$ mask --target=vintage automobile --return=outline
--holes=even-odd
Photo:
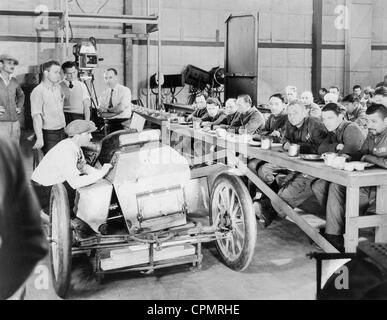
[[[92,263],[96,276],[100,281],[105,274],[130,271],[152,272],[157,269],[182,264],[189,264],[200,269],[202,261],[202,243],[214,241],[221,260],[227,267],[240,272],[247,268],[253,257],[256,239],[256,220],[248,190],[239,177],[229,172],[226,166],[220,167],[217,173],[211,176],[195,176],[190,169],[186,159],[171,147],[160,143],[160,130],[151,130],[138,133],[122,130],[106,136],[100,143],[97,151],[88,152],[90,164],[96,166],[111,163],[113,167],[107,176],[96,184],[77,190],[79,201],[77,205],[77,213],[98,225],[103,222],[94,236],[79,239],[71,226],[69,201],[65,187],[61,184],[53,186],[50,197],[49,222],[50,261],[53,284],[58,296],[65,297],[69,290],[73,255],[86,254]],[[189,207],[194,201],[188,197],[196,197],[192,184],[198,186],[198,180],[205,181],[207,208],[209,212],[208,223],[195,222],[190,216],[194,209]],[[121,228],[110,228],[119,224]]]

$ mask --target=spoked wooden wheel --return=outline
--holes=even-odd
[[[69,289],[71,274],[71,247],[72,241],[70,221],[70,210],[68,200],[67,192],[65,188],[61,183],[52,187],[50,198],[50,248],[49,246],[51,276],[54,288],[58,296],[64,299]]]
[[[236,176],[224,173],[217,177],[213,186],[210,199],[210,217],[211,225],[217,226],[219,229],[232,232],[230,236],[216,241],[216,246],[223,262],[230,268],[237,271],[242,271],[247,268],[251,261],[254,253],[256,238],[256,221],[254,211],[249,193],[247,189],[240,179]]]

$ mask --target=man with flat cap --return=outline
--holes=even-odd
[[[81,147],[89,145],[91,138],[91,132],[95,132],[96,128],[93,122],[85,120],[74,120],[64,128],[68,138],[63,140],[57,144],[47,153],[34,171],[31,179],[36,183],[50,189],[55,184],[63,183],[68,193],[70,209],[73,209],[75,203],[76,189],[88,186],[93,184],[104,177],[108,173],[112,166],[106,163],[100,170],[87,165],[82,151]],[[76,218],[76,209],[70,212],[73,224],[83,226],[83,222]],[[41,207],[46,207],[43,203]]]
[[[13,139],[19,144],[21,130],[18,116],[21,112],[24,104],[25,96],[17,80],[12,76],[18,63],[18,60],[9,54],[1,54],[0,57],[0,134]]]

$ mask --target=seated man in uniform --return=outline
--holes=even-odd
[[[290,103],[297,100],[298,98],[298,91],[297,87],[289,85],[285,88],[285,92],[287,103],[287,104],[291,104]]]
[[[284,126],[287,121],[286,106],[285,99],[282,94],[277,93],[271,96],[269,100],[269,104],[271,113],[269,117],[266,121],[264,128],[254,137],[259,139],[262,136],[271,136],[274,142],[280,142],[282,138]]]
[[[206,106],[207,112],[201,119],[204,126],[209,126],[213,127],[216,121],[222,122],[226,117],[226,116],[221,108],[221,104],[219,100],[211,97],[206,100],[207,108]],[[205,155],[211,153],[209,152],[214,152],[215,148],[216,147],[209,144],[199,140],[194,142],[194,153],[196,157]],[[210,164],[210,162],[207,163]]]
[[[228,130],[237,134],[240,133],[250,134],[254,134],[258,130],[263,128],[265,124],[264,118],[261,112],[252,105],[252,101],[250,96],[246,94],[239,95],[236,103],[238,107],[238,116],[229,127]]]
[[[318,150],[319,154],[323,154],[327,152],[333,152],[342,155],[346,155],[351,157],[357,154],[361,148],[366,137],[364,133],[356,123],[345,120],[344,115],[340,107],[336,104],[331,103],[325,106],[322,111],[322,120],[329,133],[325,140],[323,141]],[[325,207],[327,200],[330,182],[320,179],[312,183],[312,190],[318,201],[321,206]],[[325,237],[335,246],[340,248],[340,243],[338,246],[335,242],[335,237],[328,234]]]
[[[217,122],[222,122],[226,117],[226,115],[221,108],[221,103],[218,99],[210,97],[206,101],[206,113],[201,119],[203,124],[209,124],[213,125]]]
[[[320,105],[324,105],[325,103],[324,96],[325,98],[325,96],[328,92],[329,91],[325,88],[320,88],[319,93],[319,95],[315,102],[316,104]]]
[[[321,144],[318,149],[318,154],[323,154],[327,152],[332,152],[351,156],[359,151],[366,137],[357,123],[346,120],[344,116],[343,111],[339,105],[332,103],[323,107],[322,112],[322,121],[328,132],[326,139]]]
[[[342,98],[339,87],[337,86],[331,86],[329,89],[329,93],[330,93],[337,96],[338,102],[341,102],[342,100]]]
[[[195,98],[195,110],[192,114],[187,117],[187,121],[191,121],[194,118],[202,118],[206,115],[207,111],[206,106],[207,108],[207,104],[206,102],[208,98],[208,96],[205,92],[201,92],[197,94]]]
[[[208,117],[207,106],[207,101],[208,97],[207,93],[203,92],[199,92],[195,98],[195,105],[194,103],[195,110],[192,114],[187,117],[187,121],[191,121],[194,119],[203,119],[204,117]],[[175,149],[184,154],[191,154],[193,149],[192,146],[193,139],[189,137],[182,135],[175,131],[171,134],[171,144]]]
[[[325,104],[334,103],[338,103],[339,100],[337,95],[329,92],[330,93],[328,93],[324,96],[324,100]]]
[[[357,154],[353,156],[353,159],[371,163],[382,168],[387,169],[387,107],[380,104],[373,104],[368,108],[366,112],[368,119],[368,127],[369,133],[360,150]],[[321,191],[318,185],[313,186],[313,190],[321,200],[326,201],[326,238],[340,251],[344,251],[344,240],[343,236],[345,229],[344,223],[345,219],[346,187],[334,183],[330,183],[327,197]],[[376,213],[376,186],[372,187],[364,187],[360,188],[360,196],[359,203],[360,214],[367,212]]]
[[[360,99],[357,95],[351,94],[352,95],[347,95],[342,101],[342,105],[345,107],[346,111],[346,117],[349,121],[357,123],[361,129],[365,132],[365,135],[368,131],[367,124],[367,119],[366,112],[367,108],[362,105]]]
[[[381,104],[387,107],[387,87],[382,86],[375,89],[374,96],[372,99],[372,102],[377,104]]]
[[[362,99],[363,91],[362,87],[360,85],[357,85],[353,86],[353,95],[354,95],[360,99],[360,100]]]
[[[105,176],[111,168],[111,164],[106,164],[100,169],[96,169],[86,164],[86,162],[81,147],[89,145],[91,138],[91,132],[95,132],[96,128],[93,122],[84,120],[75,120],[65,127],[65,132],[69,138],[63,140],[48,152],[33,172],[31,180],[45,187],[51,187],[62,182],[66,188],[69,198],[69,203],[71,211],[72,225],[81,233],[89,234],[91,230],[87,226],[81,219],[76,218],[75,202],[76,189],[94,184]]]
[[[364,89],[364,93],[362,98],[361,100],[361,104],[366,108],[372,104],[372,100],[374,96],[375,92],[375,90],[368,86]]]
[[[236,103],[236,99],[228,99],[225,104],[224,113],[227,117],[221,117],[213,123],[215,129],[216,128],[220,128],[227,129],[232,123],[236,118],[238,115],[238,107]]]
[[[309,111],[309,115],[310,117],[314,117],[320,119],[321,119],[321,108],[315,103],[314,102],[314,98],[312,92],[308,91],[306,91],[301,94],[301,100],[306,106]]]
[[[284,132],[284,128],[287,121],[286,106],[285,99],[283,95],[278,93],[271,96],[269,102],[271,113],[265,124],[265,127],[259,133],[254,135],[254,138],[259,140],[263,136],[268,136],[272,138],[272,141],[277,143],[282,141]],[[249,161],[248,166],[252,171],[256,172],[261,180],[274,189],[278,189],[275,184],[275,177],[278,172],[285,170],[284,168],[274,165],[270,163],[266,163],[258,159],[253,159]],[[252,200],[261,198],[261,193],[259,192],[254,195]]]
[[[283,148],[286,152],[292,144],[298,144],[300,148],[300,153],[309,154],[317,154],[318,148],[327,135],[327,130],[319,120],[308,116],[308,111],[305,105],[299,101],[294,101],[288,105],[287,111],[288,113],[288,120],[285,126],[285,130],[283,142]],[[291,208],[296,208],[303,204],[308,199],[313,196],[313,192],[311,186],[313,182],[316,178],[296,172],[291,172],[280,185],[280,189],[278,194]],[[275,216],[275,214],[270,205],[270,201],[261,201],[260,205],[262,206],[260,219],[264,226],[268,226],[272,221]],[[278,212],[278,215],[283,218],[286,215],[282,212]]]
[[[108,129],[106,133],[107,133],[123,129],[122,128],[122,123],[127,120],[131,118],[132,112],[132,106],[131,101],[132,97],[130,89],[120,84],[119,83],[117,70],[113,68],[110,68],[105,71],[104,76],[105,82],[108,86],[108,89],[104,91],[101,97],[99,98],[100,104],[98,107],[98,111],[101,117],[108,120],[104,122],[108,125]]]

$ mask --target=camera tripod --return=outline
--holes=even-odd
[[[105,125],[103,119],[101,119],[98,115],[98,104],[99,104],[97,95],[94,83],[94,75],[92,71],[93,70],[82,70],[80,74],[80,78],[81,80],[85,85],[89,94],[91,102],[91,114],[90,118],[95,124],[99,131],[103,131]]]

